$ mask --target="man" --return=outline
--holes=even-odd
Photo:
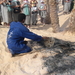
[[[11,1],[12,11],[12,17],[13,21],[18,21],[18,17],[17,19],[19,13],[21,12],[20,3],[20,1],[18,0],[13,0]]]
[[[64,7],[64,14],[69,14],[70,7],[71,5],[71,1],[73,0],[65,0]]]
[[[43,24],[44,26],[45,24],[46,13],[47,14],[46,12],[47,8],[44,2],[45,1],[41,1],[39,8],[40,12],[41,21]]]
[[[1,5],[4,1],[5,3],[5,0],[1,1],[0,2],[0,26],[1,24],[1,16],[2,18],[1,9]]]
[[[31,9],[31,23],[32,25],[36,25],[37,21],[37,15],[38,11],[37,4],[38,4],[37,0],[32,0],[30,1]]]
[[[28,26],[29,28],[30,26],[30,19],[31,17],[30,12],[31,14],[30,7],[31,7],[29,1],[30,0],[23,0],[23,2],[21,6],[22,10],[23,8],[23,12],[26,16],[26,19],[24,24]]]
[[[44,39],[46,39],[46,37],[42,37],[31,32],[21,23],[24,23],[26,17],[25,14],[20,13],[18,16],[18,22],[13,22],[10,24],[10,28],[8,32],[7,39],[7,44],[9,49],[12,54],[13,55],[22,53],[26,53],[31,51],[31,48],[27,46],[25,40],[24,42],[24,38],[27,38],[32,40],[35,41],[39,42],[43,40]]]
[[[57,6],[57,13],[59,13],[59,8],[60,0],[56,0]]]
[[[0,0],[0,4],[1,4],[7,0],[2,0],[1,2]]]
[[[63,9],[64,11],[64,8],[65,0],[62,0]]]
[[[72,0],[71,3],[70,10],[69,11],[71,12],[74,6],[74,0]]]
[[[62,5],[64,5],[65,0],[62,0]]]

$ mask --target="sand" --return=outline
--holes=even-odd
[[[66,27],[67,27],[69,22],[69,18],[70,14],[64,15],[63,14],[62,10],[63,11],[61,4],[60,6],[60,10],[58,15],[59,15],[60,31],[61,32],[55,33],[52,32],[52,27],[51,29],[50,25],[41,25],[33,26],[30,28],[30,32],[31,31],[39,35],[44,36],[53,37],[61,40],[57,41],[60,42],[60,46],[56,41],[57,45],[56,43],[51,49],[41,48],[41,51],[37,51],[30,54],[31,53],[28,53],[22,56],[11,57],[11,54],[10,53],[6,51],[7,47],[6,41],[7,33],[9,29],[9,26],[5,27],[7,26],[0,26],[0,75],[75,75],[75,55],[74,51],[70,52],[72,51],[67,51],[67,53],[64,52],[65,49],[64,48],[68,48],[65,50],[70,49],[75,49],[74,47],[75,43],[74,45],[75,40],[75,36],[71,36],[68,34],[64,34],[64,31]],[[67,45],[71,45],[71,47],[69,46]],[[63,48],[62,46],[66,46]],[[38,50],[39,50],[38,46],[37,49]],[[35,47],[34,49],[36,49]],[[69,42],[66,42],[67,41]]]

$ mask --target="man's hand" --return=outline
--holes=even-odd
[[[20,5],[16,5],[18,6],[14,6],[16,7],[20,7]]]
[[[2,0],[4,1],[0,1],[0,5],[1,4],[7,0]]]
[[[49,37],[41,37],[45,40],[46,39],[49,39]]]
[[[3,0],[4,3],[6,0]]]

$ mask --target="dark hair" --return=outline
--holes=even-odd
[[[18,16],[18,21],[21,22],[25,19],[26,19],[26,15],[22,13],[21,12]]]

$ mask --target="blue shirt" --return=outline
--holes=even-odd
[[[42,37],[38,35],[33,33],[34,32],[30,32],[29,29],[26,28],[22,23],[18,22],[13,22],[10,24],[10,28],[7,35],[7,44],[9,49],[12,54],[20,53],[24,53],[29,52],[31,51],[30,46],[29,48],[26,44],[22,43],[24,42],[24,38],[26,38],[30,39],[34,41],[41,41],[42,39]]]

